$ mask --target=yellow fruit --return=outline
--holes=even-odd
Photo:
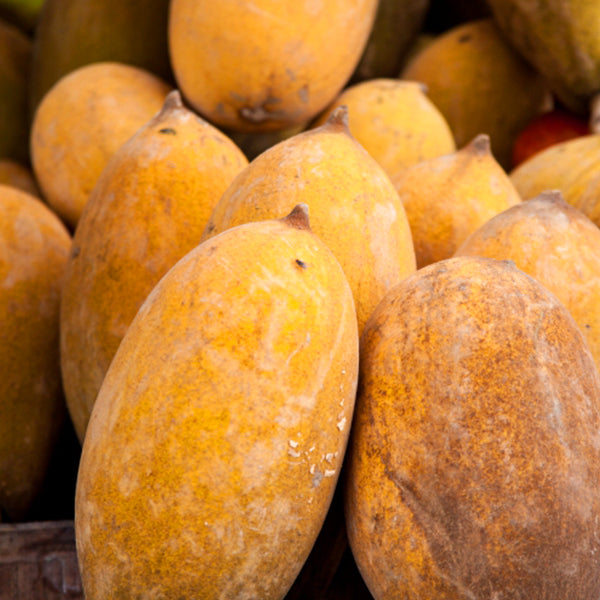
[[[31,51],[31,40],[19,28],[4,21],[0,20],[0,158],[7,158],[27,163],[29,159],[29,120],[27,106],[27,99],[30,71]]]
[[[0,159],[0,184],[12,186],[22,190],[36,197],[40,197],[41,193],[31,169],[27,166],[17,161],[9,159]]]
[[[168,36],[172,68],[182,94],[198,112],[219,126],[240,131],[266,131],[284,129],[305,123],[314,117],[330,103],[349,79],[361,56],[373,24],[378,0],[326,0],[315,2],[298,2],[291,0],[256,0],[250,3],[197,0],[171,0]]]
[[[349,87],[342,91],[334,102],[317,120],[315,125],[322,125],[336,108],[344,104],[348,110],[349,127],[353,136],[388,173],[392,177],[408,166],[430,158],[450,153],[456,150],[453,135],[445,118],[434,104],[428,99],[424,85],[415,82],[381,78],[368,80]]]
[[[169,93],[161,111],[115,152],[99,178],[79,221],[73,240],[73,252],[67,266],[61,306],[61,366],[67,405],[79,439],[83,440],[91,411],[106,372],[123,336],[141,304],[157,282],[176,261],[198,244],[213,207],[233,178],[248,163],[241,151],[224,134],[183,106],[178,90]]]
[[[91,191],[108,160],[137,130],[159,111],[170,88],[163,80],[143,69],[122,63],[100,62],[81,67],[64,76],[48,91],[37,108],[32,125],[30,149],[33,169],[46,201],[71,228],[75,227]]]
[[[37,25],[33,42],[33,52],[29,98],[29,106],[32,113],[51,87],[63,76],[79,67],[96,62],[119,62],[133,65],[149,71],[169,81],[172,77],[168,55],[167,42],[168,0],[50,0],[45,0]]]
[[[348,130],[346,108],[340,106],[323,126],[293,136],[269,149],[256,158],[232,182],[215,207],[203,235],[203,240],[241,223],[283,217],[298,203],[306,203],[310,208],[312,230],[330,247],[342,266],[354,295],[360,330],[376,304],[390,287],[415,269],[414,249],[405,211],[389,178],[381,166],[357,143]]]
[[[587,172],[592,173],[597,169],[598,157],[600,150],[600,134],[590,134],[555,144],[535,154],[520,164],[510,172],[510,178],[524,200],[530,199],[547,190],[560,190],[569,203],[576,204],[576,195],[569,194],[569,189],[574,181]],[[580,183],[579,191],[583,191]]]
[[[600,444],[600,378],[584,337],[565,306],[541,284],[509,262],[480,257],[456,257],[427,266],[395,287],[377,307],[361,338],[360,384],[347,459],[345,510],[350,544],[359,569],[375,599],[446,600],[521,598],[552,600],[596,600],[600,595],[600,539],[594,524],[600,520]]]
[[[113,598],[247,598],[282,599],[304,563],[321,528],[339,476],[352,418],[358,371],[358,331],[351,291],[339,263],[323,242],[309,230],[306,208],[298,207],[287,218],[244,224],[198,245],[171,268],[148,296],[124,337],[98,394],[83,446],[74,505],[78,557],[86,600]]]
[[[488,135],[480,134],[464,147],[453,153],[423,161],[407,168],[392,179],[406,212],[412,234],[418,268],[450,257],[469,234],[493,216],[520,202],[521,198],[506,173],[491,154]]]
[[[512,260],[516,266],[539,281],[565,305],[586,337],[596,363],[600,368],[600,229],[581,212],[567,203],[559,191],[548,191],[508,209],[490,219],[470,235],[456,251],[455,256],[469,255]]]
[[[401,75],[403,79],[410,79],[422,82],[427,86],[427,95],[443,114],[451,128],[458,147],[462,147],[478,134],[486,134],[490,137],[493,155],[505,169],[510,168],[511,152],[517,135],[530,120],[548,107],[551,98],[543,78],[504,40],[491,17],[469,21],[455,26],[439,35],[414,56],[405,66]]]
[[[66,413],[61,387],[59,360],[59,307],[62,279],[72,240],[61,221],[38,199],[12,186],[0,185],[0,310],[3,325],[0,329],[0,418],[0,510],[11,520],[22,520],[41,489],[54,446]]]

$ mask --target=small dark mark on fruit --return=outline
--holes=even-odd
[[[165,134],[176,135],[176,130],[172,128],[163,128],[159,130],[159,133]]]
[[[300,259],[296,259],[295,261],[298,266],[303,269],[305,269],[307,268],[307,264],[301,260]]]
[[[77,258],[80,253],[80,247],[75,245],[72,247],[71,254],[71,258]]]
[[[458,38],[458,42],[460,43],[464,43],[469,41],[471,38],[472,37],[470,33],[465,33]]]

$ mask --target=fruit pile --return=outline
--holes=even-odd
[[[600,5],[580,0],[533,3],[522,0],[331,0],[242,2],[198,0],[0,0],[0,371],[0,521],[13,523],[64,518],[74,521],[80,577],[87,600],[145,598],[298,600],[473,599],[599,600],[600,591],[600,49],[597,42]]]

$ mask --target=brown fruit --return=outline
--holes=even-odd
[[[309,230],[306,207],[297,206],[287,218],[244,224],[200,244],[174,265],[149,295],[123,338],[99,392],[83,446],[74,505],[78,557],[86,598],[253,598],[282,599],[305,562],[323,524],[339,476],[352,418],[358,371],[358,330],[351,291],[339,263],[322,241]]]
[[[311,228],[328,246],[340,262],[353,291],[360,331],[370,313],[387,289],[416,268],[411,234],[404,209],[390,180],[383,169],[349,133],[346,107],[339,107],[323,126],[293,136],[267,150],[255,159],[235,178],[215,207],[203,235],[203,240],[241,223],[283,217],[298,203],[305,203],[311,209]]]
[[[349,451],[345,508],[349,541],[361,573],[376,600],[399,598],[410,600],[520,599],[525,598],[596,600],[600,594],[600,540],[596,525],[600,520],[600,428],[600,378],[584,337],[565,306],[541,284],[507,261],[478,257],[456,257],[427,266],[395,287],[378,306],[361,337],[360,383]]]
[[[0,20],[0,158],[8,158],[27,164],[29,160],[29,117],[27,107],[32,46],[31,40],[16,26]]]
[[[297,2],[293,0],[256,0],[251,3],[214,2],[206,0],[171,0],[168,35],[172,68],[182,94],[198,112],[219,126],[238,131],[268,131],[285,129],[308,122],[330,103],[349,79],[360,58],[373,24],[378,0],[325,0],[317,2]]]
[[[548,191],[510,208],[495,216],[475,230],[456,251],[455,255],[484,256],[492,258],[513,260],[516,266],[539,281],[565,305],[586,337],[596,363],[600,368],[600,229],[581,212],[567,203],[559,191]]]
[[[66,414],[61,385],[59,358],[59,305],[62,280],[71,242],[71,238],[61,221],[38,199],[12,186],[0,185],[0,312],[2,319],[0,334],[0,495],[0,508],[10,520],[22,520],[42,487],[56,439]]]
[[[99,62],[83,66],[65,75],[48,91],[37,108],[32,125],[30,149],[33,170],[47,202],[70,227],[74,228],[100,174],[111,156],[124,143],[143,125],[159,111],[170,88],[167,83],[144,69],[120,63]]]
[[[178,90],[174,90],[168,95],[162,110],[116,151],[99,178],[79,221],[73,240],[73,251],[67,266],[61,306],[61,366],[67,405],[79,439],[83,440],[91,411],[106,372],[124,334],[140,306],[157,282],[176,261],[198,244],[213,207],[234,177],[248,163],[241,151],[225,135],[183,106]]]
[[[469,234],[490,218],[522,200],[506,173],[491,154],[488,135],[480,134],[464,147],[453,153],[423,161],[405,169],[392,179],[406,211],[412,234],[418,268],[450,257]]]

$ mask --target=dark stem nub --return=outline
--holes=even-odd
[[[309,219],[308,205],[304,203],[298,203],[287,216],[281,219],[284,222],[294,228],[311,231]]]
[[[473,155],[478,156],[485,156],[491,154],[491,147],[490,136],[487,134],[477,134],[471,141],[467,146]]]
[[[329,128],[343,131],[345,133],[350,134],[349,123],[349,113],[347,105],[344,104],[337,107],[332,111],[323,126]]]
[[[183,104],[181,94],[178,89],[174,89],[169,92],[165,98],[161,111],[162,112],[171,111],[169,110],[179,109],[183,108]]]

